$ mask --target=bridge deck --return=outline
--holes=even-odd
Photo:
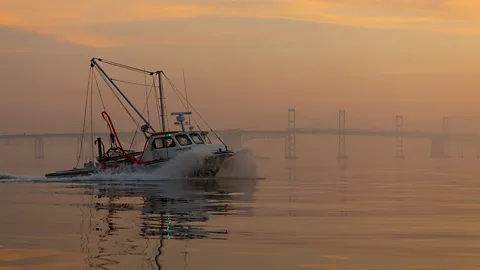
[[[453,133],[446,135],[440,132],[405,131],[400,133],[395,130],[378,130],[356,129],[347,129],[342,133],[338,128],[324,129],[313,129],[297,128],[295,131],[296,134],[309,134],[338,135],[343,134],[351,136],[369,136],[394,137],[400,134],[407,138],[432,138],[443,137],[452,139],[479,140],[480,138],[480,134],[472,133]],[[286,130],[255,130],[233,129],[231,130],[221,130],[216,132],[221,136],[224,136],[228,134],[236,134],[255,137],[268,136],[284,136],[289,132]],[[44,138],[81,137],[82,133],[52,133],[50,134],[22,134],[0,135],[0,139],[17,139],[40,138]],[[119,132],[119,136],[129,136],[133,135],[133,132]],[[93,135],[104,137],[110,135],[106,133],[98,133]],[[88,137],[90,134],[86,134]]]

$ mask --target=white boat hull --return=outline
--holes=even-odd
[[[89,176],[108,171],[113,171],[111,173],[128,171],[133,172],[138,171],[145,172],[150,172],[163,166],[172,161],[173,159],[163,160],[143,165],[129,164],[125,164],[116,168],[110,169],[104,169],[97,166],[86,166],[83,168],[57,171],[53,173],[46,174],[46,178],[59,178],[74,177]],[[214,155],[204,158],[202,164],[196,168],[187,168],[191,169],[191,173],[188,174],[187,177],[215,177],[218,172],[228,159],[234,155],[233,152],[224,152],[220,153],[215,153]]]

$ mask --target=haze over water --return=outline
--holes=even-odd
[[[107,180],[63,181],[50,183],[9,180],[0,184],[0,206],[3,219],[0,223],[0,267],[7,269],[284,269],[478,269],[480,265],[480,235],[478,209],[479,203],[478,160],[471,154],[462,159],[428,159],[428,151],[422,154],[418,149],[428,150],[429,140],[407,140],[406,160],[394,160],[394,138],[377,140],[376,145],[367,139],[347,139],[349,160],[336,160],[336,136],[297,136],[297,160],[283,160],[283,140],[254,140],[247,143],[253,152],[242,150],[243,176],[255,174],[266,179],[248,177],[232,180],[166,180],[138,180],[132,175],[114,177]],[[46,155],[44,163],[62,160],[58,156]],[[43,170],[38,167],[37,174],[27,168],[23,174],[40,175]],[[355,150],[365,148],[367,142],[370,146],[370,153]],[[267,156],[272,159],[253,159],[254,155]],[[15,171],[22,171],[19,163]]]

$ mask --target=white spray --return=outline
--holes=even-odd
[[[115,170],[110,170],[89,176],[84,176],[64,178],[49,179],[49,181],[56,181],[60,182],[67,181],[104,181],[153,180],[168,180],[188,177],[193,171],[203,165],[204,158],[210,154],[210,151],[202,149],[193,149],[184,153],[180,154],[175,158],[157,168],[152,171],[148,171],[140,167],[132,169],[128,167]],[[253,152],[251,148],[243,148],[235,152],[234,156],[221,168],[217,175],[218,178],[257,178],[257,167],[255,161]],[[22,177],[0,174],[0,179],[9,180],[41,180],[37,177]]]
[[[221,169],[217,175],[218,177],[239,178],[257,178],[257,168],[253,151],[251,148],[246,147],[239,150],[235,152],[235,154],[225,167]]]

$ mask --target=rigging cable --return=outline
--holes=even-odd
[[[187,101],[186,101],[195,112],[207,126],[214,134],[221,143],[226,147],[227,147],[226,145],[223,141],[218,135],[208,124],[193,106]],[[179,95],[183,97],[185,99],[183,96],[174,85],[171,81],[168,76],[167,76],[162,72],[169,83],[175,91],[179,93]],[[182,103],[183,105],[183,102]]]
[[[95,73],[93,73],[94,78],[96,83],[97,88],[100,98],[102,105],[104,111],[106,111],[106,109],[103,99],[98,83]]]
[[[144,74],[145,88],[146,99],[147,109],[147,118],[150,123],[150,113],[148,104],[149,96],[146,84],[147,84],[147,79],[146,74]]]
[[[80,158],[82,153],[83,153],[83,143],[85,131],[86,120],[87,114],[88,100],[89,90],[92,72],[92,68],[90,68],[89,71],[89,76],[87,86],[86,96],[84,113],[84,117],[82,133],[80,144],[80,147],[77,158],[77,162],[75,166],[75,168],[77,168],[80,162]]]
[[[154,72],[146,71],[141,69],[126,65],[122,64],[107,60],[103,59],[96,58],[101,62],[115,66],[122,68],[123,68],[140,73],[146,73],[150,74]]]
[[[170,86],[176,91],[174,92],[180,101],[184,108],[188,111],[189,111],[188,104],[187,102],[187,105],[184,104],[181,98],[178,93],[179,93],[178,89],[176,89],[176,87],[169,81]],[[201,132],[201,128],[197,125],[197,126]],[[168,81],[168,79],[164,73],[162,72],[167,79]],[[188,117],[190,118],[190,114]],[[194,121],[196,124],[195,120]],[[165,106],[166,108],[166,105]],[[167,123],[168,125],[168,122]]]
[[[184,84],[185,94],[186,100],[187,102],[188,100],[187,88],[185,74],[183,67],[182,70]],[[188,122],[191,128],[191,118],[189,113],[188,118]],[[187,104],[187,113],[189,110],[189,106],[188,101]]]
[[[91,138],[91,147],[92,153],[91,151],[92,157],[91,155],[92,160],[90,161],[94,162],[95,158],[94,150],[94,146],[93,121],[93,76],[91,77],[90,90],[90,118],[91,124],[90,122]]]
[[[103,59],[97,58],[100,62],[121,68],[122,68],[139,73],[152,75],[156,73],[157,72],[146,71],[144,68],[143,70],[138,68],[126,65]],[[131,84],[142,85],[137,83],[127,81],[112,79],[112,81],[115,80],[115,81],[127,83]],[[161,127],[161,118],[159,115],[159,119],[160,125]],[[139,126],[139,124],[137,124],[137,129]],[[153,82],[154,84],[152,85],[155,85],[155,81]],[[121,103],[122,105],[123,107],[123,103]],[[168,122],[167,120],[167,124],[168,126]],[[165,107],[161,109],[163,109],[166,107],[164,106]],[[163,73],[163,71],[160,72]],[[160,84],[159,87],[161,87]],[[159,106],[156,107],[159,108]]]
[[[154,88],[152,87],[148,92],[148,94],[146,90],[146,103],[143,108],[142,110],[142,114],[144,113],[145,109],[147,109],[147,113],[149,118],[148,119],[149,123],[150,122],[149,111],[148,103],[151,93]],[[133,136],[129,149],[130,151],[132,147],[138,131],[138,127],[137,127],[134,132],[134,136]],[[142,119],[139,119],[139,123],[140,121]]]
[[[94,80],[95,80],[96,88],[97,86],[97,91],[99,95],[103,110],[104,111],[106,111],[106,107],[104,102],[103,97],[101,93],[100,88],[98,82],[98,81],[94,72],[92,72]],[[103,154],[105,154],[105,149],[104,149],[103,150]],[[101,158],[101,156],[97,157],[100,158]],[[93,142],[96,143],[96,141]],[[93,144],[92,145],[93,147]],[[103,147],[104,148],[104,145]],[[100,153],[99,154],[100,156]]]
[[[167,79],[168,80],[170,85],[175,92],[176,96],[177,96],[184,107],[188,112],[189,110],[188,106],[189,106],[188,100],[187,98],[183,98],[187,101],[187,105],[184,104],[179,94],[180,92],[172,82],[167,78],[165,74],[164,74]],[[202,131],[202,130],[196,121],[195,118],[191,117],[193,118],[193,121],[199,130],[201,133]],[[190,116],[189,114],[189,118],[190,120]],[[211,131],[215,133],[213,130]],[[222,141],[221,139],[218,140]],[[223,142],[222,143],[226,146]],[[218,136],[217,137],[218,139]]]
[[[102,115],[107,124],[110,131],[110,138],[113,144],[115,138],[118,143],[122,152],[129,161],[136,164],[140,164],[144,163],[140,161],[127,155],[121,144],[121,143],[115,130],[108,114],[104,111]],[[100,72],[99,72],[103,80],[104,80],[108,87],[115,96],[119,102],[125,110],[137,127],[137,129],[139,128],[139,124],[134,118],[131,114],[118,96],[113,89],[111,85],[107,83],[107,78]],[[105,119],[104,113],[105,114],[106,114],[109,119],[109,120]],[[97,68],[96,66],[97,70],[98,72],[98,66]]]
[[[190,111],[189,107],[188,98],[187,86],[186,81],[184,69],[182,68],[183,79],[184,83],[185,97],[186,102],[187,100],[187,108],[186,106],[187,111]],[[191,118],[193,118],[193,121],[195,125],[196,125],[200,132],[202,132],[202,130],[198,124],[193,116],[189,115],[188,116],[188,122],[190,126],[190,131],[192,128]]]
[[[152,87],[153,85],[148,84],[144,83],[145,84],[133,82],[122,80],[112,78],[112,81],[114,81],[122,83],[134,85],[141,86],[148,86]],[[149,75],[151,75],[150,73]]]
[[[129,111],[123,103],[117,94],[116,94],[114,89],[112,89],[112,86],[108,83],[108,79],[98,70],[98,67],[96,67],[97,70],[101,76],[103,80],[104,80],[108,87],[112,92],[115,96],[119,102],[125,110],[135,124],[137,124],[136,125],[138,129],[139,125],[138,122],[137,122]]]
[[[102,78],[106,83],[108,87],[112,92],[115,96],[119,102],[128,114],[136,126],[135,132],[133,138],[131,142],[128,150],[131,150],[132,147],[137,133],[140,126],[139,121],[136,121],[134,118],[123,103],[119,97],[115,92],[111,85],[107,82],[109,80],[102,74],[104,73],[99,72]],[[104,110],[105,111],[106,111],[102,96],[100,95],[102,99],[102,103]],[[145,110],[145,107],[148,106],[148,100],[147,102],[143,109],[142,113],[142,115]],[[107,124],[110,131],[112,134],[112,130],[107,120]],[[96,66],[97,70],[98,72],[98,66],[97,68]],[[122,81],[125,82],[127,81]],[[146,83],[145,84],[147,87]],[[97,86],[98,88],[98,83]]]
[[[178,97],[179,95],[184,99],[185,99],[189,107],[193,107],[191,108],[198,114],[200,118],[207,126],[210,130],[225,147],[227,147],[226,145],[216,132],[215,132],[205,120],[198,112],[179,91],[163,71],[159,71],[165,76],[169,83],[175,91]],[[104,63],[136,72],[144,74],[148,73],[149,74],[153,76],[154,72],[148,72],[148,71],[137,68],[122,64],[107,60],[96,58],[100,61]],[[128,110],[115,93],[112,88],[108,83],[106,78],[103,75],[102,77],[107,84],[110,89],[115,95],[121,104],[127,112],[138,128],[139,126],[138,122],[134,119]],[[181,101],[183,105],[187,108],[183,102],[184,101]],[[198,125],[197,123],[197,127],[199,127]],[[194,122],[196,123],[195,119]],[[158,86],[161,87],[161,85]],[[159,107],[158,105],[157,108]],[[168,120],[167,123],[168,125]]]

